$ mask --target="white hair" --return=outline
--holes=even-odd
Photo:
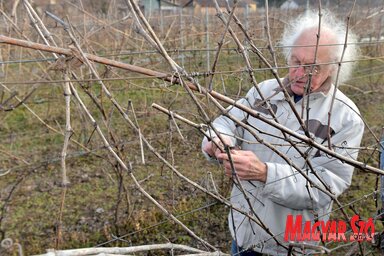
[[[297,18],[293,22],[289,22],[285,29],[280,43],[283,47],[283,52],[287,61],[291,58],[291,49],[300,36],[306,31],[312,29],[317,29],[319,26],[319,13],[315,11],[306,11],[305,13]],[[345,40],[346,32],[346,22],[343,22],[335,18],[330,12],[322,10],[320,36],[321,37],[322,33],[326,32],[327,36],[332,36],[331,41],[334,41],[337,46],[331,49],[335,49],[335,53],[332,53],[334,57],[333,61],[339,62],[342,56]],[[347,44],[342,61],[339,74],[338,83],[343,83],[349,79],[352,73],[355,61],[359,54],[359,49],[356,43],[358,38],[349,29],[348,32]],[[336,78],[337,65],[334,65],[335,71],[331,74],[334,81]]]

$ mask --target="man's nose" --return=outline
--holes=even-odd
[[[295,73],[297,77],[303,77],[307,75],[307,74],[306,70],[304,66],[298,66],[297,68],[296,66]]]

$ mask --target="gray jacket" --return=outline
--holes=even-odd
[[[238,185],[234,184],[231,195],[231,201],[233,205],[251,214],[256,213],[258,218],[267,226],[277,240],[284,244],[284,233],[286,226],[286,219],[289,214],[303,216],[303,223],[307,220],[313,221],[317,215],[320,220],[328,221],[332,206],[332,201],[329,196],[315,188],[311,187],[303,176],[274,151],[257,141],[248,131],[241,127],[225,116],[220,116],[212,122],[214,126],[220,133],[233,136],[233,143],[245,150],[253,151],[268,167],[267,179],[265,184],[258,181],[241,181],[253,208],[252,212]],[[338,153],[356,160],[359,151],[350,148],[359,147],[363,134],[364,126],[357,108],[353,102],[344,95],[341,91],[337,90],[330,121],[332,149]],[[308,146],[288,134],[289,139],[295,143],[302,152],[306,153],[315,171],[328,186],[334,195],[338,196],[350,185],[354,168],[315,149]],[[241,248],[252,248],[257,251],[274,255],[287,255],[287,250],[277,244],[266,231],[254,222],[239,212],[233,211],[228,217],[229,225],[232,236]],[[328,146],[328,113],[330,109],[334,90],[334,85],[330,84],[321,86],[322,92],[311,93],[309,97],[309,118],[306,117],[307,113],[306,103],[302,106],[304,98],[295,103],[295,107],[298,112],[307,122],[311,137],[317,142]],[[279,152],[283,153],[318,185],[324,187],[307,166],[301,154],[285,140],[281,131],[261,121],[234,107],[229,107],[229,113],[238,119],[249,124],[262,141],[272,144]],[[305,134],[286,100],[276,80],[272,79],[259,84],[259,88],[275,113],[279,123],[299,134]],[[273,120],[264,104],[260,104],[261,98],[256,89],[252,88],[239,102],[258,111],[264,116]],[[203,145],[208,140],[204,139]]]

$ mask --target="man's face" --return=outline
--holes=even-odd
[[[288,62],[289,67],[289,78],[291,85],[291,90],[298,95],[303,95],[305,91],[306,86],[308,86],[310,72],[312,75],[310,86],[310,91],[312,92],[318,89],[332,73],[332,65],[318,65],[322,63],[329,63],[331,60],[330,56],[331,52],[330,47],[323,46],[319,46],[317,50],[317,56],[316,61],[317,65],[314,65],[316,46],[306,47],[306,45],[316,45],[315,37],[310,37],[311,33],[302,35],[296,42],[295,44],[300,46],[292,48],[291,56]],[[326,44],[321,42],[320,44]]]

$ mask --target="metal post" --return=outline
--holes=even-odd
[[[180,55],[180,51],[179,53],[180,58],[181,56],[181,64],[184,69],[184,56],[185,52],[183,51],[184,49],[184,42],[183,25],[183,8],[179,7],[179,16],[180,22],[180,31],[181,45],[180,49],[182,50]]]
[[[245,9],[245,29],[248,30],[249,26],[248,22],[249,8],[248,4],[246,4]]]
[[[0,78],[3,78],[5,75],[5,71],[4,66],[3,64],[0,64]],[[3,53],[1,47],[0,49],[0,62],[2,63],[3,61]]]
[[[206,6],[206,38],[207,52],[206,50],[207,54],[207,71],[211,70],[210,69],[210,54],[209,37],[209,28],[208,30],[209,22],[209,17],[208,6]]]
[[[160,16],[160,27],[161,35],[165,34],[164,33],[164,23],[163,16],[163,12],[161,8],[159,8]]]

